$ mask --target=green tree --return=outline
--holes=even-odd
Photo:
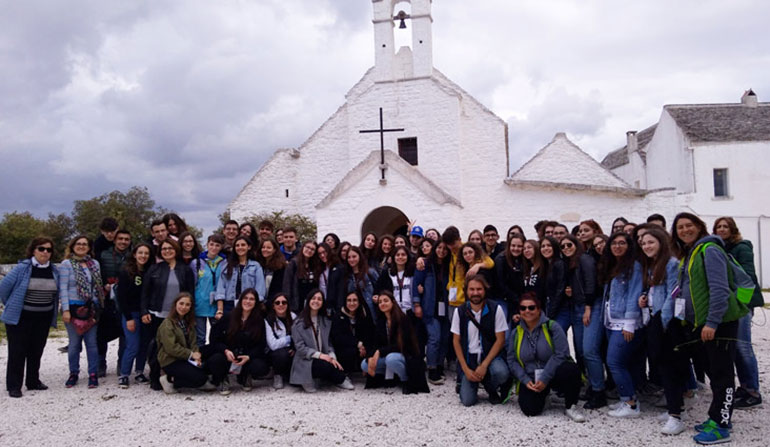
[[[0,224],[0,263],[7,264],[11,264],[17,262],[25,257],[26,249],[32,239],[43,234],[45,226],[45,222],[36,218],[29,212],[14,212],[10,213],[5,213]]]
[[[263,213],[251,216],[245,220],[257,226],[262,220],[269,220],[274,224],[276,229],[280,229],[289,226],[297,228],[297,237],[299,241],[317,241],[317,227],[314,221],[308,217],[300,214],[286,214],[282,211],[275,211],[268,213]],[[229,213],[223,213],[220,217],[221,222],[229,219]]]
[[[54,243],[54,261],[59,262],[63,257],[66,247],[70,240],[74,235],[74,223],[71,217],[64,213],[56,215],[49,213],[48,218],[44,223],[42,234],[52,239]]]
[[[160,217],[160,210],[155,210],[155,203],[146,187],[134,186],[125,193],[116,190],[88,200],[75,200],[72,215],[75,230],[79,234],[85,234],[92,238],[99,237],[99,224],[104,217],[114,217],[119,223],[121,227],[126,229],[132,234],[134,241],[146,239],[150,233],[150,225],[153,219]]]

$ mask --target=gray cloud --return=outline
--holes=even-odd
[[[0,211],[29,210],[39,215],[71,210],[72,201],[135,185],[147,186],[160,205],[177,210],[198,226],[213,228],[216,216],[276,148],[300,145],[344,100],[344,94],[372,64],[371,1],[283,0],[252,2],[164,1],[142,2],[71,1],[67,2],[0,0],[0,152],[4,157],[0,169]],[[623,144],[626,129],[643,128],[657,120],[662,104],[689,102],[735,102],[744,88],[754,87],[763,101],[770,94],[768,36],[764,21],[770,6],[751,2],[654,1],[631,4],[606,1],[579,5],[568,1],[533,3],[526,2],[445,0],[434,3],[434,63],[439,69],[510,123],[513,170],[549,141],[555,132],[562,131],[596,158]]]

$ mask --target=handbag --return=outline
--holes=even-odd
[[[96,325],[97,321],[93,301],[89,301],[87,304],[78,307],[75,311],[70,321],[70,323],[73,327],[78,335],[82,335]]]

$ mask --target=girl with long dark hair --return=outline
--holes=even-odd
[[[319,278],[319,288],[328,298],[328,287],[330,282],[330,278],[335,275],[336,271],[342,269],[342,266],[339,261],[336,253],[329,245],[324,242],[318,246],[317,253],[320,265],[321,266]]]
[[[157,329],[157,355],[158,363],[165,373],[159,380],[163,390],[167,394],[177,393],[177,388],[200,388],[207,384],[208,374],[203,368],[202,357],[196,341],[194,308],[192,295],[187,292],[180,292],[173,301],[168,315]]]
[[[617,386],[620,399],[619,405],[609,412],[609,416],[631,418],[640,416],[640,403],[636,398],[636,388],[642,385],[641,371],[645,368],[639,364],[645,358],[639,351],[642,340],[642,334],[636,334],[641,328],[641,312],[638,305],[638,300],[642,292],[642,280],[641,265],[636,261],[635,244],[631,236],[624,232],[616,232],[609,239],[610,248],[602,257],[599,268],[599,282],[604,285],[604,304],[606,315],[604,324],[608,341],[607,365]]]
[[[280,251],[280,247],[277,241],[272,236],[261,241],[258,250],[257,260],[261,266],[264,276],[266,291],[265,301],[269,306],[275,295],[282,292],[284,276],[287,264],[284,256]]]
[[[147,349],[147,343],[142,343],[144,326],[141,322],[141,295],[144,276],[153,260],[152,253],[152,246],[146,243],[140,243],[134,247],[130,255],[119,274],[117,293],[118,306],[122,313],[122,322],[126,343],[126,348],[122,357],[119,375],[119,387],[128,389],[131,369],[135,361],[135,381],[139,383],[149,382],[143,373],[146,361]]]
[[[548,317],[553,319],[558,311],[562,296],[566,287],[566,266],[561,258],[559,242],[553,236],[544,236],[540,243],[540,251],[544,265],[544,274],[546,293],[545,310]]]
[[[507,309],[506,315],[512,320],[512,316],[518,314],[517,309],[519,300],[523,294],[524,288],[524,261],[523,252],[526,241],[523,235],[514,232],[508,239],[505,245],[506,248],[495,258],[495,268],[496,294],[502,304],[504,302]]]
[[[355,291],[347,294],[344,304],[333,318],[330,336],[330,340],[340,363],[345,371],[349,373],[359,371],[361,360],[373,351],[374,339],[374,325],[372,317],[364,303],[363,298],[359,292]]]
[[[380,273],[388,268],[389,264],[392,263],[392,257],[394,248],[394,237],[391,235],[384,235],[379,239],[376,257],[376,263],[373,267]]]
[[[317,244],[313,241],[306,241],[302,246],[297,255],[293,257],[287,266],[284,274],[283,285],[283,292],[288,296],[290,308],[295,314],[300,312],[304,303],[302,297],[306,296],[310,291],[318,288],[320,272],[322,267],[316,253],[317,249]]]
[[[545,303],[547,298],[545,274],[546,266],[541,254],[539,242],[533,239],[525,241],[522,251],[524,279],[524,292],[531,291],[535,292],[540,303]],[[517,321],[518,317],[515,313],[512,320]]]
[[[202,251],[200,245],[194,235],[186,231],[179,234],[179,238],[178,242],[182,250],[182,262],[187,265],[189,265],[191,261],[198,258]]]
[[[377,257],[377,253],[378,239],[376,233],[372,232],[367,232],[364,236],[359,247],[363,255],[366,259],[368,264],[373,267],[376,265]]]
[[[254,387],[251,380],[268,375],[270,368],[268,358],[264,319],[256,290],[252,288],[247,288],[241,294],[233,310],[223,318],[212,328],[210,336],[210,344],[204,348],[207,366],[212,376],[212,381],[221,395],[229,395],[231,391],[228,376],[230,372],[236,374],[238,383],[243,387],[244,391],[249,391]]]
[[[232,250],[227,259],[227,264],[223,270],[217,285],[216,299],[217,303],[217,314],[220,318],[224,313],[232,311],[238,298],[244,290],[251,288],[257,290],[259,301],[264,301],[266,297],[265,277],[261,266],[254,258],[251,240],[243,235],[235,237]]]
[[[312,393],[317,391],[316,381],[324,380],[332,383],[343,389],[352,390],[354,386],[337,360],[334,349],[330,342],[329,337],[331,329],[331,323],[327,317],[323,293],[318,288],[309,292],[304,306],[301,312],[294,322],[292,329],[292,336],[296,349],[292,364],[290,376],[290,383],[294,385],[301,385],[306,392]]]
[[[289,310],[288,299],[284,293],[279,293],[272,297],[271,306],[268,312],[265,320],[266,336],[269,352],[268,353],[274,374],[273,387],[276,389],[282,389],[285,382],[289,380],[289,375],[292,362],[295,351],[291,336],[291,331],[293,322],[296,318],[296,314]]]

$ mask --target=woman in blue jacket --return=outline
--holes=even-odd
[[[641,265],[635,261],[634,242],[628,234],[621,232],[612,235],[609,240],[610,250],[606,250],[600,262],[599,271],[600,283],[604,284],[604,300],[603,304],[605,312],[604,324],[608,341],[607,365],[618,388],[620,403],[608,413],[612,417],[638,417],[640,413],[640,402],[636,399],[635,390],[641,379],[638,374],[642,371],[641,365],[634,365],[635,359],[644,359],[637,352],[641,344],[641,335],[636,333],[641,327],[641,312],[637,302],[642,292],[642,282]]]
[[[62,309],[62,319],[67,330],[69,340],[68,355],[70,374],[65,384],[69,389],[77,383],[80,367],[79,359],[83,344],[85,344],[88,363],[89,381],[88,388],[96,388],[98,384],[97,376],[99,359],[96,334],[98,326],[94,325],[81,333],[76,329],[73,319],[93,319],[96,312],[104,304],[104,291],[99,263],[88,255],[92,248],[92,241],[82,234],[72,239],[68,246],[66,258],[59,266],[59,291]]]
[[[235,239],[232,250],[227,260],[227,264],[221,274],[217,285],[216,294],[217,309],[215,317],[220,318],[225,313],[233,310],[237,299],[243,291],[249,288],[253,288],[257,291],[259,300],[264,301],[266,297],[265,279],[262,268],[254,258],[250,239],[241,235]]]
[[[56,327],[56,312],[58,308],[58,271],[50,261],[53,253],[53,240],[43,237],[39,237],[32,240],[27,249],[26,258],[18,263],[0,283],[0,299],[5,307],[0,319],[5,324],[8,342],[8,353],[6,383],[9,396],[16,398],[22,397],[21,389],[26,362],[26,385],[28,390],[46,390],[47,386],[40,381],[39,374],[40,362],[46,343],[50,327]]]
[[[676,353],[670,337],[666,337],[666,331],[673,317],[674,305],[671,294],[677,284],[677,275],[678,261],[671,255],[670,238],[664,230],[650,227],[640,239],[640,245],[644,254],[641,258],[642,262],[643,292],[638,302],[643,314],[643,322],[647,327],[647,351],[651,370],[656,369],[660,372],[666,397],[668,417],[661,429],[662,434],[675,435],[681,433],[685,427],[681,420],[683,409],[683,390],[670,379],[671,369],[666,366],[674,362]]]

